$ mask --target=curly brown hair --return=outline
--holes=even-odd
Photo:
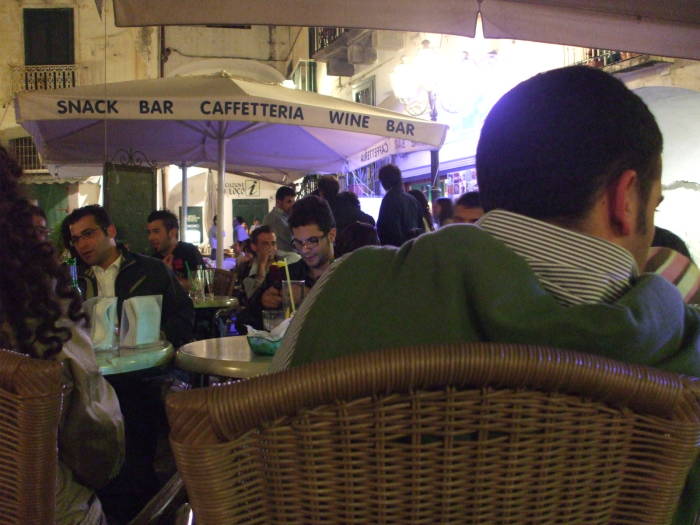
[[[63,313],[62,300],[69,300],[68,317],[75,322],[86,318],[81,311],[81,297],[72,289],[66,268],[58,262],[54,249],[50,243],[40,241],[35,232],[32,220],[35,211],[33,206],[22,193],[18,181],[22,174],[21,168],[5,149],[0,146],[0,247],[0,346],[5,346],[33,357],[48,359],[61,351],[62,345],[70,339],[71,333],[68,328],[56,326]]]

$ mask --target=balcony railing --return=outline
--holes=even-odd
[[[27,91],[56,89],[72,87],[76,86],[78,82],[78,66],[74,64],[67,64],[65,65],[47,65],[25,66],[11,66],[13,94],[23,91]]]
[[[330,45],[348,30],[347,29],[338,27],[314,27],[310,29],[310,56],[314,56],[316,52]]]
[[[600,49],[587,49],[585,58],[579,62],[580,64],[598,68],[602,68],[628,60],[632,58],[640,56],[638,53]]]

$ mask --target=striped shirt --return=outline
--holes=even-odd
[[[629,288],[638,274],[636,262],[629,251],[611,242],[518,214],[502,210],[494,210],[484,215],[477,224],[526,260],[544,288],[562,304],[566,306],[594,303],[610,303],[621,297]]]

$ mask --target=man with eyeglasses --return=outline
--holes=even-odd
[[[134,296],[163,295],[161,327],[170,343],[177,347],[193,339],[194,310],[192,302],[178,281],[172,270],[156,258],[134,253],[116,242],[117,231],[105,209],[98,205],[90,205],[75,210],[63,220],[62,231],[79,258],[78,279],[86,298],[98,296],[117,296],[119,317],[123,301]],[[159,429],[163,413],[162,392],[174,382],[177,374],[156,368],[135,372],[106,376],[117,393],[125,420],[126,444],[126,459],[119,476],[99,492],[99,496],[107,512],[128,521],[161,487],[154,468],[154,462]]]
[[[64,220],[70,235],[70,244],[80,257],[79,274],[79,281],[86,298],[98,296],[116,296],[118,300],[118,314],[121,315],[121,307],[124,300],[134,296],[155,295],[163,295],[161,326],[168,340],[176,347],[190,341],[192,337],[194,310],[191,300],[178,282],[173,272],[160,261],[154,258],[131,252],[125,247],[116,243],[117,230],[106,212],[100,205],[90,205],[75,210]]]
[[[327,202],[315,195],[310,195],[296,202],[292,207],[289,222],[292,234],[292,247],[301,256],[302,260],[288,265],[289,275],[292,280],[304,280],[307,288],[311,288],[328,269],[334,259],[334,251],[333,247],[336,235],[335,220]],[[262,326],[262,309],[280,309],[282,304],[281,289],[281,281],[286,279],[284,270],[277,272],[268,272],[264,281],[250,299],[244,322],[258,329]]]

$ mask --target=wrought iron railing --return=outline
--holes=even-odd
[[[347,28],[335,27],[313,27],[309,29],[310,56],[312,56],[318,51],[330,45],[341,36],[344,32],[348,30]]]
[[[638,56],[638,53],[627,52],[601,49],[587,49],[586,52],[585,58],[579,62],[580,64],[598,68],[601,68],[618,63],[631,58]]]
[[[28,91],[54,89],[73,87],[78,85],[78,66],[74,64],[59,65],[10,66],[12,75],[12,89],[15,94],[21,91]]]

